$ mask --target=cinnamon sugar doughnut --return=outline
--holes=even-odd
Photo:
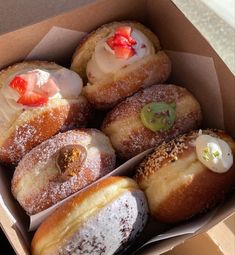
[[[10,163],[16,164],[29,150],[59,132],[74,127],[85,127],[91,112],[91,107],[86,98],[80,95],[82,87],[82,82],[79,76],[75,73],[56,64],[42,61],[30,61],[16,64],[5,69],[0,72],[0,131],[1,135],[0,140],[0,162],[9,164]]]
[[[162,51],[159,41],[156,35],[143,25],[137,22],[114,22],[104,25],[88,35],[83,42],[79,45],[74,54],[71,66],[71,69],[77,72],[87,84],[84,88],[84,92],[89,101],[97,108],[104,109],[110,108],[128,96],[132,95],[141,88],[151,85],[165,82],[169,76],[171,69],[171,64],[170,60],[164,51]],[[114,38],[114,42],[110,42],[110,38]],[[130,49],[129,56],[126,50]],[[122,45],[125,41],[128,45]],[[110,45],[114,47],[113,49],[109,47]],[[113,45],[117,42],[119,45]]]
[[[33,149],[27,154],[23,158],[19,163],[15,170],[12,181],[12,192],[14,196],[29,215],[35,214],[47,208],[70,195],[113,170],[115,166],[115,154],[108,138],[101,132],[95,129],[79,129],[60,133],[48,140],[42,143]]]
[[[182,87],[174,85],[153,85],[153,86],[143,89],[132,96],[126,99],[112,109],[107,115],[103,122],[101,129],[110,139],[113,146],[121,158],[126,159],[130,158],[165,141],[169,140],[192,129],[196,128],[200,125],[202,117],[200,106],[197,101],[189,91]],[[170,115],[168,116],[164,116],[164,111]],[[166,124],[168,120],[170,123]]]
[[[147,197],[151,214],[159,220],[164,222],[173,223],[185,220],[212,207],[222,200],[228,191],[235,186],[235,166],[234,162],[235,154],[235,144],[234,140],[222,131],[216,130],[203,130],[201,131],[193,131],[187,134],[181,136],[167,143],[163,143],[138,166],[135,178]]]
[[[148,215],[148,209],[147,202],[143,193],[132,179],[121,177],[109,177],[94,186],[74,197],[60,207],[45,220],[40,226],[33,237],[32,244],[32,255],[61,254],[62,255],[77,254],[108,255],[115,254],[124,250],[130,243],[143,229],[147,221]]]

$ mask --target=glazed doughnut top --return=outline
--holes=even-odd
[[[154,47],[151,41],[140,30],[127,26],[119,27],[115,29],[106,37],[98,42],[93,53],[91,58],[87,65],[87,76],[90,83],[94,83],[100,81],[104,75],[110,73],[114,73],[120,69],[137,61],[145,57],[155,53]]]
[[[0,125],[5,126],[9,121],[15,119],[24,110],[29,110],[46,104],[49,100],[62,98],[65,99],[76,99],[81,92],[83,84],[79,75],[72,71],[58,66],[58,68],[52,69],[34,68],[26,67],[12,73],[5,79],[0,81]]]

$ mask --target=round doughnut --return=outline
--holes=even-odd
[[[89,101],[97,108],[104,109],[110,108],[128,96],[132,95],[141,88],[151,85],[165,82],[169,76],[171,71],[171,64],[170,60],[164,51],[162,51],[159,41],[156,35],[143,25],[137,22],[111,22],[113,23],[106,24],[89,34],[78,47],[75,52],[72,60],[71,69],[78,73],[85,82],[89,79],[90,73],[87,74],[87,66],[92,57],[98,43],[105,38],[119,27],[124,27],[128,26],[132,29],[136,29],[144,34],[153,46],[154,51],[153,53],[142,57],[133,63],[124,66],[117,71],[105,73],[102,78],[93,82],[88,82],[84,88],[84,92]],[[100,59],[104,59],[101,56]],[[111,63],[109,66],[113,66]]]
[[[147,221],[148,215],[148,211],[147,202],[143,193],[132,179],[125,177],[109,177],[94,186],[72,198],[60,207],[45,220],[40,226],[33,237],[32,244],[32,255],[61,254],[62,255],[77,254],[108,255],[123,251],[128,245],[143,229]]]
[[[107,115],[103,122],[101,129],[110,139],[113,146],[120,157],[124,159],[128,159],[148,149],[158,145],[163,142],[171,139],[179,135],[196,128],[200,125],[202,117],[200,106],[199,104],[192,94],[184,88],[174,85],[151,85],[153,86],[141,90],[132,96],[126,99],[112,109]],[[165,115],[167,112],[169,116]]]
[[[173,223],[185,220],[200,213],[205,211],[214,206],[223,199],[225,195],[235,184],[235,163],[232,161],[235,155],[235,144],[234,140],[222,131],[216,130],[205,130],[201,131],[194,131],[183,135],[167,143],[163,143],[138,166],[135,178],[147,197],[151,214],[157,219],[164,222]],[[227,152],[219,152],[221,143],[227,145]],[[205,137],[211,141],[206,145],[198,146]],[[207,148],[218,148],[213,153]],[[223,160],[226,159],[221,166],[220,155]]]
[[[58,134],[50,139],[37,146],[22,158],[15,170],[12,180],[12,192],[14,196],[29,215],[35,214],[49,207],[79,190],[99,178],[112,171],[115,167],[115,153],[108,138],[101,132],[95,129],[77,129]]]
[[[27,152],[40,143],[54,135],[60,131],[64,131],[72,127],[85,127],[91,112],[91,107],[87,100],[84,96],[79,95],[82,88],[82,82],[80,77],[75,73],[56,64],[42,61],[30,61],[16,64],[9,67],[0,72],[0,131],[1,135],[0,140],[0,162],[7,164],[11,163],[16,164]],[[73,81],[73,88],[63,80],[60,80],[61,86],[60,91],[55,96],[47,98],[42,98],[34,102],[35,97],[32,96],[29,98],[24,97],[25,103],[32,104],[32,106],[24,105],[15,100],[18,96],[17,92],[11,88],[11,81],[18,77],[23,73],[32,74],[32,70],[40,70],[45,75],[45,71],[56,74],[58,79],[62,79],[65,73],[67,78],[70,74]],[[44,102],[39,100],[48,100],[47,103],[39,104]],[[73,93],[74,90],[80,92],[77,94]],[[17,86],[24,86],[18,83]],[[16,87],[19,89],[24,89],[21,87]],[[76,89],[76,82],[78,82],[77,87]]]

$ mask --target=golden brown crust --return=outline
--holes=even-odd
[[[188,219],[197,214],[205,212],[209,209],[213,207],[225,198],[226,193],[232,189],[230,188],[235,186],[235,167],[233,166],[229,171],[223,174],[217,174],[205,168],[203,172],[196,175],[190,183],[186,183],[176,190],[170,193],[168,197],[166,197],[156,209],[156,210],[152,212],[153,216],[163,222],[173,223]]]
[[[86,125],[91,113],[91,106],[84,96],[80,96],[75,99],[52,99],[44,106],[19,111],[16,116],[12,119],[4,126],[0,128],[1,133],[0,142],[0,162],[7,164],[16,164],[22,157],[26,153],[35,146],[59,132],[74,127],[83,127]],[[40,68],[50,70],[54,70],[62,68],[62,67],[52,62],[40,61],[23,61],[25,62],[18,63],[8,67],[0,72],[0,89],[10,77],[16,73],[29,68],[31,69]]]
[[[82,77],[84,81],[87,81],[86,70],[87,64],[91,57],[97,42],[108,35],[113,28],[122,25],[129,25],[140,30],[152,41],[156,51],[156,54],[144,58],[132,64],[122,68],[113,74],[108,74],[99,82],[92,84],[92,85],[88,83],[84,88],[84,92],[89,101],[97,108],[104,109],[110,108],[119,102],[124,98],[133,94],[141,88],[157,83],[164,83],[168,78],[171,71],[171,62],[167,55],[162,51],[160,51],[160,46],[158,38],[148,29],[139,23],[125,22],[115,22],[103,26],[89,35],[86,39],[76,51],[73,58],[71,69],[77,72]]]
[[[41,107],[41,109],[35,109],[28,115],[22,113],[17,119],[11,127],[6,133],[2,135],[0,151],[0,162],[8,164],[13,163],[17,163],[24,155],[34,147],[47,139],[61,131],[65,130],[72,127],[83,127],[86,125],[91,113],[91,107],[85,97],[80,96],[75,100],[66,100],[66,102],[62,104],[59,103],[54,106],[49,104],[45,107]]]
[[[49,230],[56,228],[59,222],[63,221],[76,207],[88,198],[93,196],[93,194],[97,192],[99,190],[104,189],[108,186],[110,185],[114,185],[123,179],[123,177],[122,177],[114,176],[116,177],[112,177],[106,178],[100,182],[99,182],[85,191],[80,193],[79,196],[75,196],[70,199],[70,200],[66,202],[66,204],[61,205],[59,210],[57,210],[43,222],[42,227],[41,225],[34,236],[32,243],[32,247],[36,246],[35,245],[38,241],[40,239],[47,234]]]
[[[90,103],[94,105],[97,108],[102,109],[106,109],[110,108],[115,105],[123,99],[127,97],[132,95],[140,89],[151,85],[165,82],[169,76],[171,70],[171,66],[170,61],[167,55],[162,51],[160,51],[154,55],[147,57],[136,62],[126,67],[121,69],[112,75],[111,74],[105,78],[101,81],[94,84],[85,86],[83,90]]]
[[[107,137],[100,131],[93,129],[78,129],[61,133],[42,143],[36,147],[23,157],[16,169],[12,181],[12,192],[15,197],[28,214],[35,214],[47,208],[74,193],[97,179],[113,170],[115,166],[115,153]],[[62,158],[61,152],[71,163],[73,160],[73,170],[67,166],[62,167],[60,159]],[[76,151],[70,149],[75,147]],[[66,152],[65,148],[70,150]]]
[[[112,143],[118,154],[121,157],[126,159],[134,156],[144,151],[161,143],[161,142],[169,140],[192,129],[196,128],[200,125],[202,117],[199,103],[196,100],[186,89],[175,85],[154,85],[140,91],[123,101],[112,110],[108,114],[104,120],[102,126],[102,131],[108,135]],[[151,102],[157,102],[176,103],[176,119],[171,129],[163,132],[154,132],[145,127],[142,123],[140,117],[140,112],[143,106]]]
[[[234,163],[230,170],[222,174],[213,172],[205,166],[196,158],[194,141],[198,136],[200,131],[194,131],[183,135],[167,143],[164,143],[155,149],[136,169],[135,179],[142,189],[146,192],[150,205],[151,214],[158,219],[162,221],[172,223],[185,220],[213,206],[223,199],[225,195],[235,184],[235,165]],[[235,143],[231,137],[230,137],[222,131],[208,129],[201,132],[206,134],[223,139],[229,144],[235,156]],[[175,168],[175,171],[180,171],[174,181],[178,181],[177,185],[173,186],[172,177],[166,177],[166,173],[162,174],[163,172]],[[176,163],[180,166],[181,162],[185,162],[191,157],[191,163],[186,166],[193,169],[186,174],[185,169],[176,169]],[[156,183],[165,175],[165,179],[161,181],[167,191],[165,196],[161,196]],[[154,198],[153,191],[159,199]],[[155,182],[156,188],[152,187]]]
[[[61,254],[67,255],[72,254],[104,254],[114,254],[127,247],[128,243],[132,241],[143,229],[146,223],[148,216],[147,202],[143,193],[132,179],[125,177],[108,177],[95,185],[82,192],[78,195],[72,198],[60,207],[43,222],[38,229],[35,234],[32,241],[32,255]]]

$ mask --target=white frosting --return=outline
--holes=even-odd
[[[229,170],[231,167],[233,163],[233,155],[230,147],[227,142],[221,139],[213,137],[209,135],[199,135],[199,137],[197,138],[195,143],[196,147],[196,152],[199,160],[208,168],[213,171],[217,173],[223,173]]]
[[[90,83],[94,83],[99,81],[104,77],[102,76],[109,73],[113,73],[125,66],[129,65],[139,60],[144,57],[148,56],[155,53],[154,47],[151,41],[139,30],[133,29],[133,30],[130,36],[136,40],[136,44],[132,46],[136,53],[131,57],[127,59],[121,59],[116,57],[113,50],[107,45],[106,40],[114,34],[114,30],[110,35],[103,39],[98,42],[93,53],[91,58],[87,65],[87,69],[86,70],[88,79]]]
[[[48,98],[51,99],[58,98],[73,99],[77,98],[81,92],[83,84],[81,79],[79,75],[74,72],[70,70],[65,68],[61,68],[57,70],[51,70],[31,69],[27,68],[11,75],[7,81],[3,85],[0,89],[0,125],[4,126],[8,125],[9,121],[14,119],[14,116],[18,117],[17,116],[26,109],[29,110],[34,108],[19,104],[17,102],[20,97],[16,90],[12,89],[9,84],[13,78],[17,75],[21,75],[28,74],[33,72],[36,73],[36,84],[40,89],[51,77],[53,80],[59,89],[59,90],[56,94]]]

